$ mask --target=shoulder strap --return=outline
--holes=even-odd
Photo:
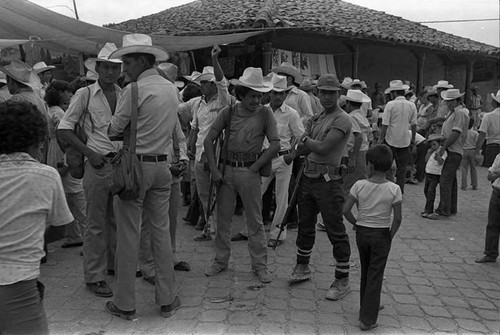
[[[92,116],[89,111],[89,106],[91,94],[90,88],[88,87],[86,87],[87,94],[87,99],[86,106],[80,117],[78,122],[82,128],[84,127],[85,117],[88,115],[91,122],[92,130],[93,133],[94,131],[94,124],[92,118]]]
[[[131,116],[130,123],[124,133],[124,137],[123,144],[124,147],[129,147],[130,152],[135,155],[136,149],[136,140],[137,126],[138,92],[138,87],[136,82],[132,82],[131,84]]]

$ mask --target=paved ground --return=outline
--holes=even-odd
[[[195,230],[179,221],[179,258],[188,261],[192,267],[192,272],[177,273],[177,284],[182,306],[172,318],[164,319],[159,316],[159,307],[154,305],[154,287],[139,278],[136,283],[137,320],[125,321],[104,312],[105,299],[95,297],[84,289],[79,249],[61,249],[57,243],[51,246],[49,261],[42,269],[42,280],[47,286],[45,306],[52,334],[300,334],[360,334],[358,326],[359,292],[359,262],[352,229],[348,229],[352,244],[351,293],[341,301],[336,302],[325,300],[325,294],[333,278],[334,264],[331,254],[331,246],[325,233],[319,231],[312,259],[313,280],[292,287],[288,286],[286,279],[290,274],[295,260],[295,231],[290,231],[287,242],[275,251],[269,250],[269,268],[276,278],[272,283],[262,287],[250,268],[246,242],[233,242],[232,258],[228,271],[208,279],[203,272],[213,254],[211,242],[192,242]],[[379,327],[372,332],[383,334],[500,334],[500,263],[478,265],[473,261],[483,250],[490,186],[486,179],[486,169],[479,168],[479,191],[461,191],[459,195],[459,215],[446,221],[430,221],[419,216],[424,204],[423,185],[407,185],[403,208],[403,221],[401,229],[394,241],[385,275],[382,298],[385,308],[379,315]],[[110,284],[114,288],[114,277],[109,277]],[[184,206],[179,217],[186,213]],[[220,303],[229,296],[232,300]],[[238,224],[242,217],[235,217]]]

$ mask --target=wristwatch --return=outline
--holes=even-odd
[[[302,138],[301,142],[304,143],[305,143],[307,139],[310,139],[308,138],[310,137],[306,136]]]

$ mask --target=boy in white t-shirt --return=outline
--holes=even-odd
[[[377,320],[380,307],[380,298],[384,273],[392,240],[402,223],[402,192],[399,186],[385,178],[386,174],[392,167],[393,156],[390,148],[382,144],[371,147],[366,154],[370,178],[357,181],[351,189],[345,203],[343,213],[347,220],[356,227],[356,241],[359,252],[361,267],[360,296],[360,308],[359,317],[361,330],[367,330],[377,327]],[[352,207],[356,202],[358,210],[357,220],[352,213]],[[391,222],[391,213],[395,214]]]
[[[436,189],[439,184],[440,177],[444,162],[447,156],[446,150],[441,157],[435,155],[445,137],[437,134],[430,134],[426,142],[430,142],[430,147],[426,155],[426,173],[424,191],[426,199],[426,203],[424,211],[420,215],[426,219],[430,214],[434,212],[434,205],[436,193]]]

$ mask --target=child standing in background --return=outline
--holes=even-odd
[[[445,158],[447,157],[447,152],[445,151],[442,156],[436,156],[436,152],[444,139],[444,136],[436,134],[430,134],[427,140],[430,144],[426,157],[426,174],[425,181],[424,192],[426,199],[426,203],[424,211],[421,214],[422,217],[427,218],[430,214],[434,212],[434,206],[436,191],[436,189],[439,184],[440,177]]]
[[[464,154],[461,163],[461,173],[462,177],[461,188],[462,190],[466,190],[468,185],[467,180],[467,176],[469,168],[470,167],[472,189],[477,190],[478,181],[477,176],[477,172],[475,164],[475,159],[476,143],[479,133],[475,130],[473,128],[475,120],[472,117],[469,122],[466,140],[463,147]]]
[[[380,307],[380,298],[384,273],[391,246],[391,242],[402,222],[402,192],[399,186],[385,178],[386,172],[391,170],[393,158],[391,149],[387,146],[381,144],[371,147],[367,152],[366,157],[368,164],[369,178],[357,181],[352,187],[345,203],[343,213],[347,220],[356,227],[356,241],[359,252],[361,267],[360,294],[360,308],[359,317],[361,330],[368,330],[377,327],[377,320]],[[352,207],[356,202],[358,210],[357,220],[352,213]],[[391,222],[391,213],[395,214]]]

